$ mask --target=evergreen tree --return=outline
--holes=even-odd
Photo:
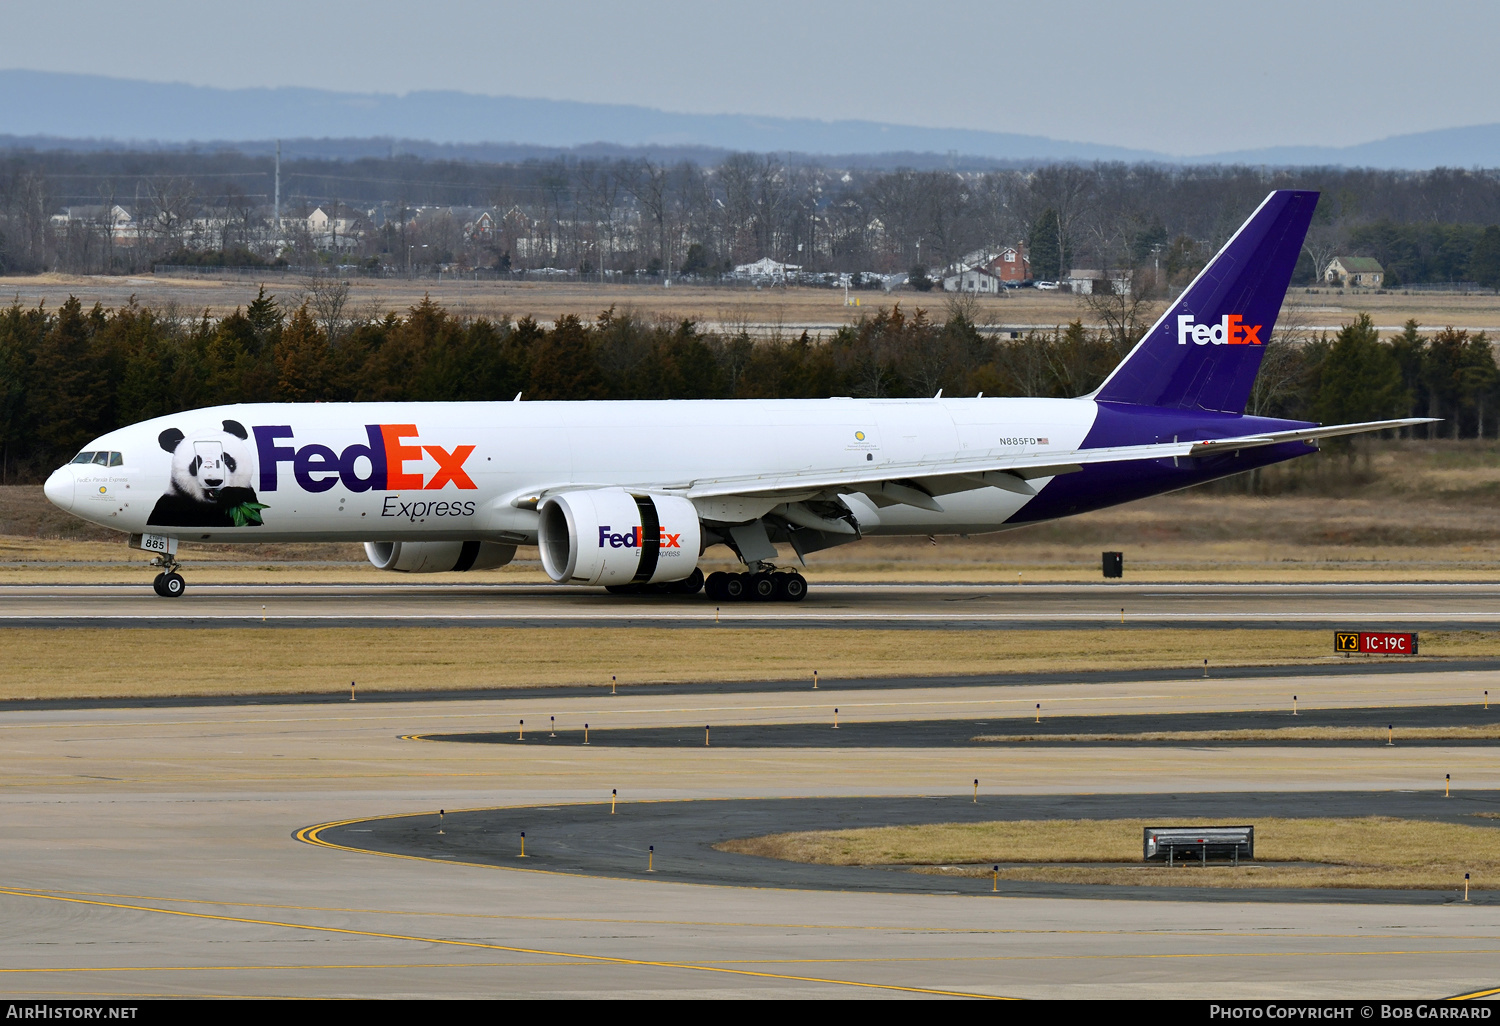
[[[1410,402],[1402,387],[1401,370],[1391,346],[1382,344],[1368,314],[1361,314],[1357,319],[1339,331],[1322,363],[1316,410],[1318,419],[1324,423],[1348,423],[1384,419],[1399,414]]]
[[[1427,343],[1426,338],[1419,334],[1417,320],[1409,319],[1405,324],[1402,332],[1390,339],[1391,351],[1400,369],[1403,388],[1410,398],[1406,415],[1420,415],[1417,411],[1424,408],[1427,400],[1423,372]]]
[[[590,331],[575,315],[564,315],[558,319],[552,331],[544,333],[533,350],[529,394],[536,399],[575,400],[604,398],[609,392],[592,349]]]
[[[1058,214],[1054,208],[1046,208],[1032,225],[1028,240],[1028,250],[1033,277],[1039,280],[1059,280],[1070,265],[1071,259],[1070,247],[1061,236]]]
[[[275,350],[277,400],[297,402],[316,401],[334,397],[334,369],[326,337],[304,304],[296,310],[280,334]]]
[[[1469,259],[1469,275],[1472,280],[1500,292],[1500,226],[1490,225],[1484,229],[1474,246]]]
[[[1466,330],[1447,327],[1434,334],[1429,343],[1423,364],[1422,377],[1428,400],[1427,416],[1446,419],[1447,424],[1432,425],[1440,438],[1446,425],[1450,437],[1459,438],[1459,417],[1461,396],[1461,373],[1466,361],[1465,351],[1468,346],[1469,338]]]
[[[1461,403],[1465,409],[1473,411],[1476,437],[1485,438],[1484,427],[1488,409],[1500,378],[1500,373],[1497,369],[1491,344],[1485,333],[1481,332],[1469,338],[1463,349],[1458,374],[1458,389]]]

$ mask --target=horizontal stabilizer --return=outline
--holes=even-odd
[[[1407,418],[1395,420],[1367,422],[1289,430],[1228,439],[1208,440],[1192,443],[1191,456],[1202,456],[1224,451],[1231,451],[1295,441],[1306,441],[1400,428],[1438,422],[1439,418]]]

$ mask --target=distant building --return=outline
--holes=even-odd
[[[56,227],[65,230],[71,224],[75,223],[108,228],[114,243],[124,245],[132,245],[137,240],[139,229],[129,209],[116,204],[109,206],[97,205],[64,207],[60,212],[51,216],[50,221]]]
[[[362,234],[355,218],[347,216],[347,211],[337,216],[332,216],[318,206],[305,220],[306,229],[313,247],[319,250],[333,250],[342,251],[354,249],[358,244],[358,239]]]
[[[1329,262],[1323,273],[1323,279],[1326,283],[1360,287],[1379,288],[1383,284],[1384,270],[1381,264],[1373,258],[1361,257],[1338,256]]]
[[[471,240],[481,242],[491,242],[497,234],[497,219],[493,211],[485,210],[466,226],[468,236]]]
[[[1071,269],[1061,283],[1068,286],[1074,294],[1105,294],[1128,295],[1132,292],[1130,276],[1119,272],[1110,275],[1101,270],[1091,269]]]
[[[983,266],[972,268],[944,277],[942,283],[943,290],[947,292],[964,292],[982,294],[998,294],[1002,288],[1001,279]]]
[[[794,274],[802,270],[801,266],[778,262],[767,256],[751,264],[738,265],[734,268],[733,277],[741,279],[761,279],[784,280],[788,274]]]
[[[1018,282],[1031,280],[1029,257],[1024,244],[1004,247],[987,265],[988,270],[1003,282]]]

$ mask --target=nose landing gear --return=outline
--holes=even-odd
[[[161,567],[163,572],[157,574],[153,581],[153,589],[158,596],[166,598],[180,597],[185,591],[185,580],[177,571],[180,564],[170,556],[158,556],[150,565],[154,567]]]

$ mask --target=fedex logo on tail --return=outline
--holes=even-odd
[[[450,451],[438,445],[426,445],[416,441],[418,430],[413,424],[364,425],[368,444],[353,444],[338,452],[326,445],[311,443],[297,447],[277,444],[278,440],[294,438],[293,429],[288,425],[253,426],[259,460],[259,490],[263,492],[278,490],[280,464],[290,463],[295,483],[306,492],[324,492],[340,482],[351,491],[380,491],[439,490],[450,484],[461,490],[474,490],[478,488],[463,467],[476,446],[459,444]],[[406,465],[422,461],[424,453],[435,461],[438,469],[427,479],[420,470],[409,472]]]
[[[1198,345],[1212,344],[1217,345],[1263,345],[1259,334],[1263,326],[1245,324],[1241,315],[1225,315],[1219,322],[1214,324],[1195,322],[1192,314],[1184,314],[1177,317],[1177,336],[1179,345],[1186,345],[1190,341]]]
[[[641,544],[642,527],[638,526],[632,527],[627,533],[613,533],[610,525],[599,526],[599,547],[603,548],[607,545],[612,548],[639,548]],[[681,548],[681,533],[675,534],[668,533],[665,527],[660,528],[659,545],[660,549]]]

